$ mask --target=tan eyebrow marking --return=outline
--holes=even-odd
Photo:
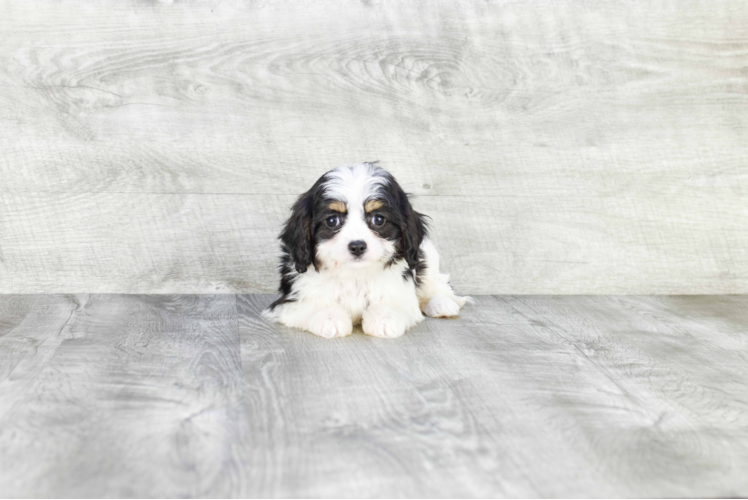
[[[345,204],[343,202],[339,201],[335,201],[331,203],[330,203],[328,207],[329,209],[342,213],[346,213],[347,209]]]
[[[369,200],[365,205],[365,210],[367,213],[378,209],[382,207],[383,203],[381,201],[377,200]]]

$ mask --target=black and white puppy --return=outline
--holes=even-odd
[[[338,167],[326,173],[293,204],[292,214],[281,232],[280,297],[262,313],[268,319],[327,338],[348,336],[354,324],[361,324],[364,333],[377,337],[396,338],[423,319],[422,312],[431,317],[455,317],[469,298],[456,296],[445,275],[439,273],[439,256],[428,236],[424,217],[413,209],[406,195],[391,174],[371,162]]]

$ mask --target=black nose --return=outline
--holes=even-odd
[[[350,242],[348,246],[349,250],[354,256],[358,257],[362,255],[366,250],[367,246],[365,241],[360,240]]]

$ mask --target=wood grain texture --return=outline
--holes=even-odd
[[[432,216],[445,263],[460,293],[748,293],[748,176],[744,165],[748,152],[746,80],[748,7],[728,1],[657,3],[643,1],[479,2],[306,1],[254,2],[47,1],[16,2],[1,0],[0,5],[0,271],[0,292],[269,292],[274,285],[275,235],[292,199],[329,168],[345,162],[380,159],[415,196],[418,208]],[[230,253],[213,253],[215,241]]]
[[[106,293],[150,291],[157,293],[208,290],[221,293],[258,289],[269,294],[277,289],[278,231],[295,196],[212,194],[101,193],[71,196],[66,194],[38,193],[31,195],[6,195],[0,202],[0,243],[4,261],[0,267],[0,290],[36,292],[53,289]],[[669,205],[685,214],[699,204],[700,219],[694,222],[676,214],[666,227],[642,223],[640,232],[632,229],[638,223],[628,215],[626,206],[611,206],[609,215],[586,210],[583,201],[570,202],[579,213],[576,224],[567,226],[564,213],[523,212],[510,201],[488,197],[437,196],[415,199],[415,208],[432,216],[432,236],[442,254],[442,270],[451,274],[453,284],[459,292],[503,290],[529,294],[539,289],[581,293],[611,290],[623,293],[642,287],[660,294],[682,291],[684,274],[690,278],[687,290],[714,293],[741,288],[746,282],[741,274],[744,228],[738,225],[739,207],[734,207],[732,234],[723,238],[726,211],[707,201]],[[497,218],[497,208],[513,212],[524,223]],[[654,211],[668,204],[652,202]],[[619,219],[618,225],[609,224],[609,216]],[[30,242],[34,249],[19,245],[20,241]]]
[[[34,496],[133,496],[182,497],[225,496],[231,493],[224,479],[232,477],[232,449],[240,443],[242,420],[235,417],[241,409],[242,376],[235,297],[230,295],[202,296],[84,296],[64,298],[2,297],[2,304],[20,302],[16,309],[54,300],[61,314],[42,321],[29,314],[15,330],[0,337],[0,354],[12,362],[19,354],[5,346],[25,342],[38,352],[22,353],[23,359],[0,383],[0,440],[3,450],[0,454],[0,493],[3,497]],[[42,339],[38,331],[50,332]],[[70,317],[72,307],[78,315]]]
[[[61,295],[0,295],[0,497],[744,497],[748,492],[748,329],[748,296],[482,296],[456,320],[427,319],[399,340],[386,341],[361,334],[333,341],[265,322],[258,313],[273,298],[266,295]]]

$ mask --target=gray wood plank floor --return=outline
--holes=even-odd
[[[748,487],[748,296],[482,296],[456,320],[426,320],[400,340],[386,341],[359,335],[330,341],[265,322],[257,313],[272,299],[267,295],[0,295],[0,497],[187,497],[288,496],[292,497],[655,496],[747,496]]]

